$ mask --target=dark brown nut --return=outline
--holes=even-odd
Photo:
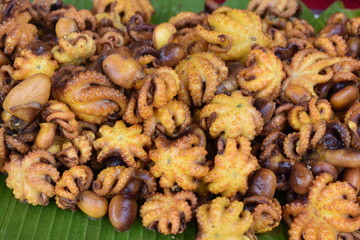
[[[104,197],[99,196],[92,191],[88,190],[83,192],[82,192],[79,197],[79,201],[78,201],[77,205],[80,209],[83,212],[87,215],[92,218],[98,219],[103,217],[107,214],[108,210],[108,202],[106,198]]]
[[[265,168],[261,168],[261,169],[256,170],[251,176],[249,180],[249,188],[247,192],[247,196],[263,196],[268,198],[272,198],[274,196],[276,188],[276,177],[274,173],[270,170]]]
[[[339,180],[348,182],[351,186],[353,186],[356,191],[356,195],[359,194],[360,184],[360,168],[346,168],[341,172],[341,176]]]
[[[179,44],[173,43],[171,43],[164,46],[158,50],[158,56],[155,63],[161,66],[175,67],[186,55],[184,50]]]
[[[359,97],[359,90],[354,86],[347,86],[342,89],[334,94],[330,99],[331,106],[336,110],[341,110],[347,107],[348,106],[350,106],[357,101],[358,101]]]
[[[123,195],[115,195],[110,201],[108,213],[110,221],[114,228],[118,230],[119,231],[126,231],[130,229],[136,218],[137,214],[137,203],[135,199],[133,198],[129,198]]]
[[[357,37],[350,37],[347,41],[348,50],[346,54],[346,56],[348,56],[354,58],[358,58],[360,54],[360,39]]]
[[[56,24],[55,28],[56,36],[60,39],[67,35],[67,34],[78,31],[78,27],[76,23],[73,19],[67,18],[60,18]]]
[[[310,170],[306,168],[303,164],[298,162],[299,163],[294,164],[291,169],[291,173],[288,182],[289,187],[295,192],[299,194],[304,194],[308,192],[310,184],[313,180],[314,178]]]
[[[264,119],[265,123],[269,122],[272,117],[273,117],[275,110],[276,105],[274,101],[273,101],[269,98],[257,98],[254,103],[255,108],[259,111]]]
[[[321,173],[327,172],[333,176],[333,180],[336,181],[338,175],[338,171],[335,166],[325,161],[316,161],[312,163],[311,164],[311,171],[315,177]]]

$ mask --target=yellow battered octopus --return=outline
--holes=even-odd
[[[201,124],[204,129],[209,129],[209,133],[211,137],[216,138],[220,135],[225,138],[235,138],[238,136],[244,136],[250,140],[251,140],[262,131],[264,125],[264,121],[259,111],[253,106],[254,98],[250,96],[248,97],[243,96],[239,91],[233,91],[230,96],[223,94],[216,95],[210,103],[205,106],[200,112]]]
[[[168,189],[164,189],[164,194],[157,193],[152,197],[146,200],[146,202],[141,207],[140,211],[140,215],[142,219],[143,226],[150,229],[157,229],[161,233],[166,235],[173,234],[178,234],[183,232],[186,227],[186,223],[190,221],[192,217],[192,210],[194,210],[197,204],[197,199],[194,193],[187,191],[182,191],[175,194]]]
[[[130,19],[135,13],[140,12],[143,16],[146,21],[146,22],[150,22],[154,9],[150,2],[150,0],[93,0],[93,9],[95,13],[101,13],[106,11],[110,6],[110,10],[116,13],[117,14],[123,14],[122,21],[123,23],[127,23]]]
[[[232,9],[228,7],[218,7],[207,19],[211,30],[208,30],[199,24],[196,28],[200,36],[211,44],[209,46],[209,50],[213,52],[222,59],[227,61],[232,60],[239,60],[244,63],[250,51],[251,46],[256,43],[265,47],[270,47],[272,44],[272,40],[263,31],[260,17],[255,13],[246,10]]]
[[[231,202],[228,198],[222,197],[218,197],[209,203],[202,205],[196,210],[196,215],[199,228],[199,231],[197,235],[196,240],[211,240],[222,239],[245,240],[249,240],[254,239],[252,235],[246,232],[250,231],[254,221],[252,214],[248,210],[244,210],[244,205],[242,202],[236,201]]]
[[[21,201],[26,201],[30,204],[35,205],[47,205],[49,202],[49,198],[55,196],[55,189],[50,181],[57,182],[60,177],[59,173],[55,166],[56,162],[55,157],[45,150],[35,150],[23,157],[19,154],[15,153],[10,154],[10,161],[5,163],[4,168],[8,175],[6,182],[8,188],[13,189],[14,196]]]
[[[76,208],[75,206],[79,199],[78,198],[81,192],[85,191],[90,187],[93,180],[93,172],[88,166],[84,165],[78,165],[80,166],[75,166],[65,171],[58,182],[57,181],[55,186],[56,198],[55,196],[57,206],[62,209],[72,209]]]
[[[257,159],[251,153],[251,143],[247,138],[240,136],[235,139],[231,138],[224,139],[220,138],[218,142],[218,153],[215,157],[214,161],[215,166],[209,172],[204,179],[205,182],[209,183],[208,189],[211,193],[220,194],[224,197],[228,197],[229,198],[235,196],[238,192],[243,195],[245,194],[248,188],[248,178],[250,174],[256,170],[259,166]]]
[[[287,18],[293,16],[296,12],[298,8],[299,3],[295,0],[251,0],[248,5],[247,9],[256,13],[260,15],[262,15],[268,12],[277,16]]]
[[[337,240],[339,232],[354,232],[360,228],[360,208],[359,203],[356,203],[356,193],[354,188],[348,183],[339,181],[332,183],[333,179],[332,175],[326,173],[322,173],[311,183],[309,192],[307,196],[307,201],[290,203],[286,204],[283,210],[284,215],[284,219],[290,226],[289,234],[290,236],[289,240],[299,240],[303,239],[308,240],[316,239],[323,240]]]
[[[141,165],[135,160],[138,159],[144,161],[148,159],[148,155],[144,148],[146,146],[150,145],[151,141],[150,137],[143,134],[142,133],[143,130],[141,125],[132,125],[131,127],[127,127],[124,122],[119,120],[115,124],[112,128],[111,126],[103,125],[99,130],[100,135],[102,136],[94,141],[94,146],[96,150],[100,150],[97,157],[97,161],[102,162],[107,158],[112,156],[116,156],[121,157],[124,162],[130,167],[138,168]]]
[[[54,46],[51,51],[55,60],[59,63],[63,65],[78,65],[85,62],[89,58],[95,54],[96,49],[96,45],[95,41],[92,36],[85,33],[71,32],[62,38],[58,40],[58,45]]]
[[[205,157],[207,152],[203,146],[198,146],[200,143],[200,138],[196,135],[190,134],[174,141],[169,141],[163,136],[158,137],[155,141],[156,149],[150,150],[149,157],[154,163],[150,170],[154,177],[161,179],[159,183],[162,188],[171,188],[177,185],[185,190],[196,190],[199,184],[195,179],[204,177],[208,172],[209,168],[204,165],[206,160]]]
[[[89,123],[99,124],[105,122],[108,118],[108,116],[115,113],[121,116],[125,112],[127,101],[126,96],[120,91],[114,88],[112,82],[104,75],[98,72],[92,71],[86,71],[65,80],[63,79],[59,79],[53,82],[52,94],[54,98],[68,105],[77,117]]]
[[[180,89],[178,93],[178,99],[184,102],[189,105],[193,104],[198,107],[201,107],[203,103],[208,103],[212,100],[215,95],[217,88],[222,82],[226,80],[228,73],[228,69],[225,64],[222,60],[211,53],[201,52],[188,56],[177,65],[175,69],[179,75],[180,81]]]
[[[283,70],[283,65],[280,59],[276,57],[274,53],[267,49],[256,44],[252,49],[246,62],[245,68],[240,70],[237,77],[240,87],[250,92],[250,93],[254,93],[256,98],[267,97],[265,98],[276,99],[280,94],[282,80],[287,76]]]
[[[282,97],[294,103],[300,103],[309,100],[311,96],[318,97],[314,90],[314,87],[316,84],[328,82],[333,75],[333,71],[331,68],[331,66],[338,62],[342,61],[342,58],[332,57],[325,53],[312,48],[306,48],[296,53],[292,60],[290,64],[285,64],[285,70],[288,76],[284,81],[282,87]]]

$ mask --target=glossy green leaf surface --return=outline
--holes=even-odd
[[[74,212],[57,208],[52,200],[47,207],[37,206],[35,207],[25,203],[21,203],[12,196],[12,191],[6,187],[5,180],[7,175],[0,175],[0,239],[13,240],[31,239],[52,240],[68,239],[91,240],[109,239],[130,240],[194,240],[197,232],[195,221],[188,224],[186,231],[182,234],[174,236],[166,236],[143,228],[140,219],[137,219],[134,225],[129,231],[122,233],[116,231],[110,223],[107,217],[100,220],[93,220],[89,218],[80,211]],[[172,16],[181,11],[190,11],[199,12],[203,10],[204,0],[151,0],[156,11],[152,21],[158,23],[166,21]],[[354,11],[346,10],[341,2],[336,2],[317,19],[307,7],[302,4],[302,11],[300,17],[306,19],[318,30],[325,25],[328,16],[337,11],[344,12],[348,17],[360,16],[360,10]],[[284,240],[288,238],[287,233],[288,227],[282,222],[280,226],[271,232],[258,235],[260,240],[269,240],[271,239]],[[65,3],[70,3],[74,4],[79,8],[91,9],[92,5],[92,0],[64,0]],[[225,5],[236,8],[245,8],[250,0],[228,0]]]

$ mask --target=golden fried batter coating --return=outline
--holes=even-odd
[[[96,150],[101,150],[98,154],[97,161],[102,162],[107,158],[113,156],[121,157],[122,159],[128,166],[137,168],[140,166],[136,159],[143,161],[147,160],[148,156],[145,150],[144,151],[144,146],[150,145],[151,141],[150,137],[142,134],[142,129],[141,125],[132,125],[131,127],[127,127],[123,121],[117,121],[113,127],[103,125],[99,130],[100,135],[102,136],[94,141],[94,146]]]
[[[277,16],[287,18],[293,16],[296,12],[298,8],[299,3],[295,0],[251,0],[248,5],[247,9],[256,13],[260,15],[262,15],[268,12]]]
[[[55,200],[56,198],[56,203],[59,208],[64,209],[74,208],[78,200],[80,193],[88,189],[91,185],[93,178],[93,172],[88,166],[84,165],[79,165],[81,166],[76,166],[72,167],[64,172],[59,181],[56,182],[55,191],[56,195]]]
[[[285,70],[288,76],[283,83],[282,88],[283,94],[285,99],[290,100],[296,99],[298,102],[305,101],[311,96],[318,97],[314,90],[314,85],[327,82],[332,78],[333,72],[330,66],[341,61],[343,59],[335,57],[331,57],[327,54],[311,48],[307,48],[300,51],[296,53],[289,65],[285,64]]]
[[[175,194],[168,189],[164,189],[164,194],[157,193],[152,197],[146,200],[146,202],[141,207],[140,211],[140,215],[142,219],[143,226],[150,229],[155,229],[161,233],[166,235],[182,233],[186,229],[186,224],[191,220],[192,216],[192,210],[194,210],[197,204],[197,199],[194,193],[187,191],[182,191]]]
[[[23,157],[19,154],[13,153],[10,156],[10,161],[5,164],[4,168],[8,175],[6,182],[7,186],[11,189],[13,189],[14,196],[21,201],[26,201],[30,204],[35,205],[47,205],[49,201],[49,197],[53,197],[55,194],[55,189],[51,182],[52,181],[58,181],[60,174],[54,166],[56,162],[54,157],[48,152],[44,150],[35,150]]]
[[[206,41],[200,36],[195,28],[186,28],[179,30],[174,34],[171,37],[171,42],[174,43],[180,44],[187,53],[188,55],[203,52],[207,52],[208,48],[208,42]]]
[[[61,102],[54,100],[50,100],[46,105],[44,110],[42,113],[43,118],[47,121],[45,122],[51,123],[51,122],[55,123],[59,126],[61,131],[64,135],[66,137],[70,139],[75,139],[78,135],[79,134],[78,127],[78,122],[75,118],[75,114],[69,109],[67,105]]]
[[[221,136],[225,138],[234,138],[238,136],[244,136],[250,140],[254,139],[254,137],[262,131],[264,123],[261,113],[257,111],[253,104],[254,100],[251,96],[247,97],[243,96],[239,91],[233,91],[230,96],[223,94],[216,95],[211,102],[202,109],[200,113],[201,122],[204,129],[209,129],[210,136],[214,138]]]
[[[346,42],[343,37],[342,37],[338,35],[333,35],[329,37],[325,35],[316,38],[313,44],[315,48],[328,54],[329,56],[334,57],[344,57],[347,51],[347,46]]]
[[[245,89],[251,93],[255,93],[256,98],[264,97],[272,99],[279,97],[281,89],[282,80],[287,76],[283,70],[283,65],[279,58],[276,57],[274,53],[267,49],[256,45],[251,51],[247,60],[246,65],[244,69],[240,70],[237,76],[239,84],[241,88]]]
[[[150,0],[120,0],[122,1],[116,0],[93,0],[93,11],[96,13],[101,13],[107,11],[105,10],[109,8],[109,5],[111,10],[117,14],[123,14],[122,21],[123,23],[127,23],[134,14],[138,12],[143,15],[144,19],[145,17],[146,22],[150,22],[152,14],[154,13],[154,9],[150,2]]]
[[[199,231],[197,235],[196,240],[208,240],[225,239],[244,240],[248,240],[252,239],[251,237],[246,235],[246,234],[251,228],[254,222],[252,214],[248,210],[244,210],[244,205],[242,202],[236,201],[231,202],[230,200],[224,197],[218,197],[210,202],[211,203],[201,205],[196,212],[197,221],[199,226]]]
[[[142,187],[143,188],[141,198],[147,198],[151,196],[155,193],[156,189],[156,183],[155,179],[148,171],[131,167],[116,166],[114,167],[108,167],[101,171],[98,175],[92,186],[93,190],[97,195],[111,197],[115,195],[120,194],[124,189],[126,192],[126,187],[130,186],[131,184],[135,184],[134,181],[139,180],[144,184]]]
[[[359,125],[360,121],[359,122],[360,112],[360,103],[356,103],[346,112],[344,121],[346,126],[349,128],[351,136],[351,146],[357,149],[360,149],[360,129],[358,125]]]
[[[120,91],[114,88],[111,81],[107,77],[100,73],[93,71],[85,71],[66,80],[59,80],[59,82],[54,82],[52,92],[54,98],[68,105],[78,118],[88,122],[97,124],[105,122],[108,118],[109,115],[116,113],[121,116],[125,112],[127,101],[126,96]]]
[[[139,114],[143,119],[147,119],[153,116],[154,108],[161,108],[163,107],[176,96],[180,88],[180,80],[178,74],[172,69],[168,67],[161,67],[155,70],[150,70],[148,75],[140,90],[138,99],[137,104]]]
[[[78,65],[85,62],[89,57],[93,56],[96,50],[96,45],[93,37],[85,33],[72,32],[58,40],[58,45],[54,46],[51,51],[55,60],[57,60],[60,64],[65,65]]]
[[[342,58],[342,61],[333,65],[332,68],[334,72],[332,79],[332,81],[337,82],[353,81],[356,82],[359,80],[357,72],[360,71],[360,61],[355,59],[349,58]]]
[[[192,101],[194,105],[198,107],[201,107],[203,103],[208,103],[212,100],[215,95],[217,88],[222,82],[226,80],[228,74],[228,70],[225,64],[222,60],[211,53],[201,52],[188,56],[177,65],[175,69],[179,75],[181,83],[180,84],[180,89],[178,95],[178,99],[184,102],[190,106]]]
[[[309,39],[310,38],[314,36],[315,32],[315,31],[312,25],[304,19],[303,19],[294,18],[289,21],[286,21],[285,29],[284,29],[286,37],[294,39],[302,39],[308,41]]]
[[[94,15],[88,10],[83,9],[79,10],[78,11],[75,7],[72,7],[68,8],[63,8],[53,11],[47,15],[47,21],[48,25],[53,23],[53,20],[57,20],[62,18],[66,18],[73,19],[75,22],[79,31],[90,30],[95,30],[96,24],[96,20]]]
[[[243,195],[245,194],[248,188],[248,178],[250,174],[256,170],[259,165],[257,160],[251,153],[251,143],[247,138],[240,136],[235,139],[231,138],[223,139],[220,138],[218,144],[218,153],[214,158],[215,165],[213,169],[211,169],[204,179],[209,184],[208,189],[211,193],[220,194],[224,197],[228,197],[229,198],[235,196],[238,192]]]
[[[249,206],[253,209],[249,211],[251,211],[254,217],[254,224],[253,228],[256,233],[263,233],[268,232],[275,228],[279,226],[282,215],[282,211],[281,206],[277,199],[273,198],[269,198],[262,196],[252,196],[244,199],[245,206]]]
[[[290,236],[289,240],[312,239],[322,239],[337,240],[338,234],[340,232],[352,232],[358,230],[360,227],[360,207],[358,203],[356,203],[356,194],[354,188],[346,182],[341,182],[339,181],[332,183],[333,179],[332,175],[325,173],[320,173],[311,184],[309,192],[307,196],[308,201],[290,203],[286,204],[283,210],[284,215],[284,219],[290,226],[289,234]]]
[[[7,150],[5,140],[5,127],[2,126],[0,129],[0,172],[2,172],[5,170],[3,169],[6,159],[7,161]]]
[[[160,186],[164,188],[172,188],[176,184],[185,190],[195,190],[199,184],[195,180],[195,178],[200,178],[205,176],[210,168],[204,165],[207,152],[203,146],[197,146],[200,142],[200,138],[196,135],[190,134],[174,141],[173,142],[166,139],[162,135],[155,140],[156,149],[149,150],[149,158],[156,164],[150,168],[150,172],[157,178],[160,178]]]
[[[191,113],[189,108],[186,104],[181,101],[175,100],[171,100],[168,104],[161,108],[155,109],[152,117],[144,121],[144,134],[151,137],[157,131],[168,136],[176,137],[177,135],[185,130],[187,126],[189,126],[191,122]]]
[[[360,17],[356,17],[349,19],[346,23],[346,29],[347,31],[351,36],[358,37],[360,36]]]
[[[239,60],[244,63],[250,51],[251,45],[256,43],[262,46],[267,47],[273,44],[271,40],[263,31],[260,17],[254,13],[246,10],[232,9],[228,7],[220,7],[207,17],[211,30],[206,30],[203,26],[199,25],[196,28],[200,36],[210,43],[209,50],[213,52],[223,60]]]
[[[8,55],[12,54],[14,50],[19,53],[31,42],[34,40],[35,36],[38,32],[36,26],[28,22],[31,20],[31,16],[28,12],[24,12],[16,16],[8,19],[4,22],[0,24],[0,39],[4,39],[0,43],[0,47],[4,47],[4,53]]]

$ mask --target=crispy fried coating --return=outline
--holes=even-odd
[[[208,189],[211,193],[220,194],[224,197],[228,197],[229,198],[235,196],[238,192],[243,195],[245,194],[248,188],[248,178],[252,172],[254,172],[259,166],[257,159],[251,153],[251,143],[247,138],[240,136],[236,138],[219,139],[218,146],[218,153],[215,157],[215,165],[213,169],[211,169],[204,179],[209,184]]]
[[[246,234],[251,228],[254,222],[252,214],[248,210],[244,210],[244,205],[242,202],[236,201],[231,202],[230,200],[224,197],[218,197],[209,203],[201,205],[196,211],[196,216],[199,227],[199,231],[197,235],[196,240],[206,240],[225,239],[244,240],[248,240],[252,239],[251,237],[246,235]]]
[[[360,17],[356,17],[349,19],[346,23],[346,29],[347,31],[351,36],[358,37],[360,36]]]
[[[211,137],[215,138],[221,135],[223,138],[234,138],[238,136],[244,136],[250,140],[251,140],[262,131],[264,123],[261,113],[257,111],[253,105],[254,99],[251,97],[246,97],[241,94],[240,91],[233,91],[230,96],[223,94],[216,95],[210,103],[208,104],[201,110],[200,115],[202,127],[209,130]]]
[[[359,125],[360,121],[359,122],[360,114],[360,103],[356,103],[346,112],[344,121],[346,126],[348,127],[351,135],[351,146],[357,149],[360,149],[360,129],[358,125]]]
[[[97,195],[111,197],[115,195],[120,194],[124,191],[126,195],[127,188],[133,184],[138,184],[134,182],[138,180],[144,185],[140,187],[142,188],[140,195],[141,198],[149,198],[155,193],[156,189],[156,183],[155,179],[148,171],[131,167],[116,166],[114,167],[108,167],[101,171],[98,175],[92,186],[93,190]]]
[[[146,200],[146,202],[141,206],[140,211],[140,215],[142,219],[143,226],[150,229],[155,229],[161,233],[166,235],[182,233],[185,229],[187,223],[191,220],[192,216],[192,210],[194,210],[197,204],[197,199],[194,193],[189,191],[185,191],[177,192],[176,194],[172,193],[169,189],[165,189],[163,194],[157,193],[152,197]]]
[[[93,172],[88,166],[84,165],[74,166],[64,172],[60,179],[56,182],[55,191],[56,195],[55,197],[57,206],[62,209],[74,209],[79,197],[80,193],[88,189],[91,185],[93,178]]]
[[[89,34],[83,33],[71,32],[62,38],[58,40],[58,45],[54,46],[51,51],[55,60],[59,63],[63,65],[78,65],[85,62],[89,57],[93,56],[96,50],[96,44],[92,36],[88,35]]]
[[[50,12],[47,16],[47,24],[50,25],[55,21],[56,21],[61,18],[66,18],[73,19],[76,23],[77,27],[79,31],[89,30],[94,31],[96,26],[96,20],[94,15],[88,10],[84,9],[78,10],[74,7],[69,7],[67,8],[63,8]]]
[[[93,3],[93,11],[96,13],[101,13],[107,11],[105,10],[109,8],[109,5],[111,10],[117,14],[121,14],[123,15],[122,20],[123,23],[127,23],[134,14],[138,12],[138,13],[142,14],[146,21],[146,22],[150,22],[152,14],[154,13],[154,9],[150,2],[150,0],[124,0],[120,1],[116,0],[94,0]]]
[[[54,157],[48,152],[44,150],[35,150],[23,157],[19,154],[13,153],[10,156],[10,161],[5,164],[4,168],[8,175],[6,182],[7,186],[11,189],[13,189],[14,196],[21,201],[26,201],[30,204],[35,205],[47,205],[49,201],[49,197],[53,197],[55,194],[55,189],[51,182],[52,181],[57,182],[60,174],[54,166],[56,162]]]
[[[268,49],[261,47],[257,44],[251,51],[248,58],[246,63],[245,68],[240,70],[237,76],[239,84],[241,88],[245,89],[251,93],[254,93],[256,98],[265,97],[272,99],[279,97],[281,89],[282,80],[287,76],[283,70],[283,65],[281,61]]]
[[[339,232],[354,232],[360,228],[360,207],[358,203],[356,203],[356,194],[354,188],[346,182],[341,182],[339,181],[332,183],[333,179],[332,175],[325,173],[320,173],[311,184],[309,192],[307,196],[307,201],[288,203],[283,209],[284,219],[290,226],[289,235],[291,240],[304,239],[323,239],[336,240]]]
[[[213,52],[223,60],[239,60],[244,63],[250,51],[251,45],[256,43],[267,48],[272,45],[272,41],[263,31],[260,17],[254,13],[246,10],[232,9],[228,7],[218,7],[207,19],[211,30],[208,30],[199,24],[196,28],[201,37],[210,43],[209,50]]]
[[[189,105],[193,104],[198,107],[201,107],[203,103],[209,103],[214,97],[218,86],[226,79],[228,74],[228,70],[225,64],[222,60],[211,53],[201,52],[188,56],[177,65],[175,69],[179,75],[180,79],[180,89],[178,95],[178,99],[184,102]]]
[[[209,169],[208,167],[204,165],[207,152],[203,146],[197,146],[200,142],[200,138],[196,135],[190,134],[174,141],[170,141],[161,136],[155,140],[156,149],[149,150],[149,157],[155,164],[150,168],[150,172],[157,178],[160,178],[160,186],[164,188],[172,188],[176,184],[185,190],[195,190],[199,184],[195,180],[198,178],[204,177],[207,173]]]
[[[277,16],[287,18],[293,16],[296,12],[298,8],[299,4],[296,0],[251,0],[248,5],[247,9],[261,15],[265,14],[267,12],[271,14],[273,14]]]
[[[59,80],[59,82],[54,82],[52,92],[54,98],[68,105],[78,118],[90,123],[94,123],[98,124],[106,121],[110,115],[115,113],[121,116],[125,112],[127,101],[126,96],[120,91],[114,88],[111,81],[103,74],[93,71],[85,71],[87,72],[82,72],[65,80]]]
[[[320,36],[316,38],[313,44],[315,48],[328,54],[329,56],[334,57],[344,57],[347,51],[347,46],[346,42],[343,37],[342,37],[338,35],[333,35],[329,37],[325,35],[321,36],[320,34]]]
[[[121,157],[122,159],[128,166],[137,168],[141,165],[136,160],[138,159],[144,161],[148,159],[148,154],[143,148],[151,144],[151,140],[149,136],[142,134],[143,129],[142,129],[141,125],[132,125],[131,127],[127,127],[124,122],[119,120],[115,124],[112,128],[111,126],[103,125],[99,130],[100,135],[102,136],[94,141],[94,146],[96,150],[100,150],[97,157],[97,161],[100,162],[104,161],[107,158],[113,156]]]

